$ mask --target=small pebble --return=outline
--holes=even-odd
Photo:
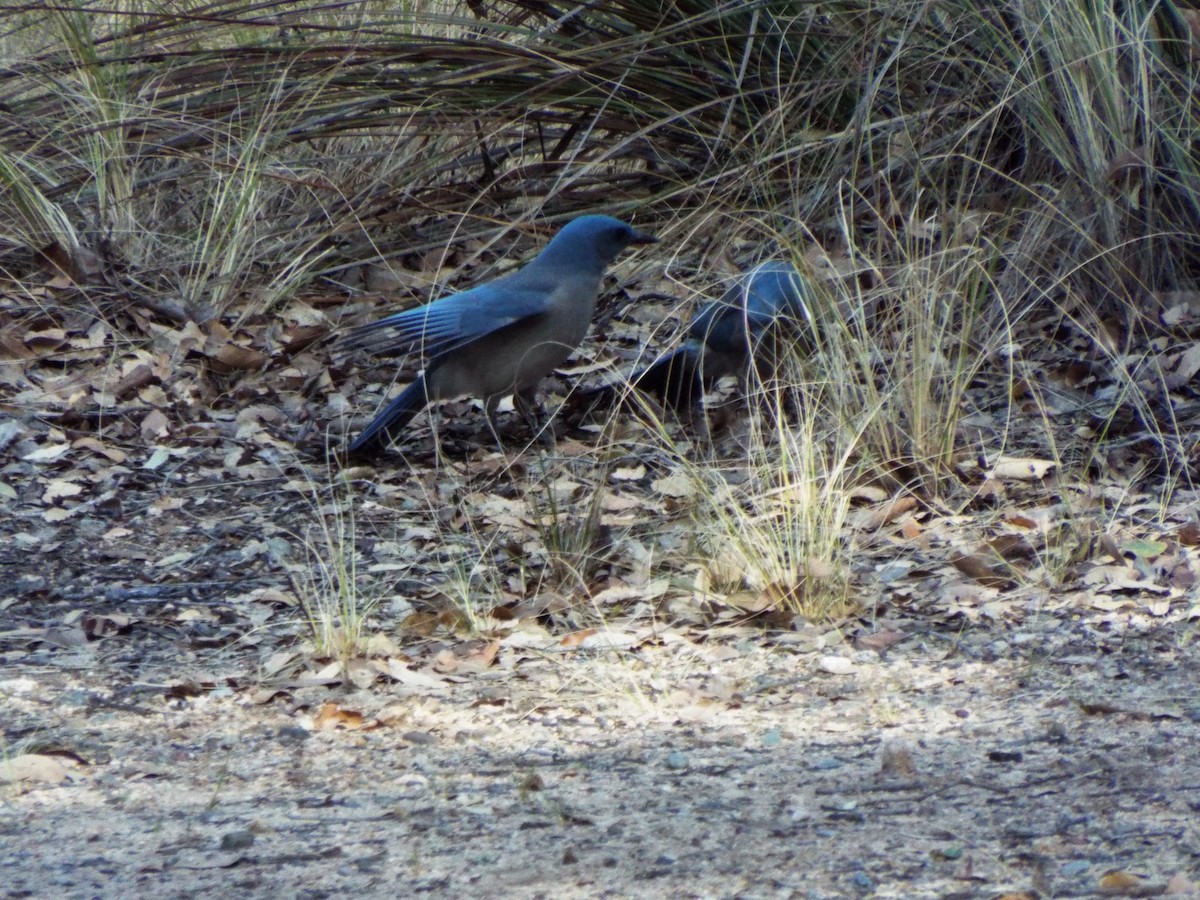
[[[823,656],[819,662],[819,667],[824,671],[831,674],[840,675],[846,675],[855,672],[855,666],[848,658],[841,656]]]
[[[232,851],[245,849],[254,844],[255,836],[250,830],[241,830],[225,833],[220,840],[220,850],[225,851]]]
[[[855,886],[862,890],[868,890],[873,888],[873,882],[870,877],[863,872],[859,871],[852,876],[852,880]]]
[[[286,725],[280,727],[277,732],[277,737],[285,741],[298,742],[308,740],[311,734],[309,730],[297,725]]]
[[[839,759],[831,757],[825,757],[814,762],[810,768],[816,771],[826,771],[836,769],[842,767],[845,763]]]
[[[1000,750],[992,750],[987,752],[988,760],[998,763],[1020,763],[1023,759],[1023,755],[1020,751]]]

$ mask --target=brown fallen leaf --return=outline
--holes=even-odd
[[[266,353],[230,342],[224,342],[215,347],[206,342],[205,354],[215,361],[220,363],[228,370],[259,370],[269,362],[270,358]]]
[[[1200,524],[1193,522],[1189,522],[1182,525],[1177,531],[1176,536],[1180,543],[1187,546],[1200,546]]]
[[[409,614],[401,623],[399,629],[402,633],[412,634],[421,637],[429,637],[435,632],[439,624],[439,617],[437,613],[419,611]]]
[[[775,600],[764,591],[740,590],[725,595],[722,600],[726,605],[745,612],[756,613],[764,611],[775,605]]]
[[[1002,534],[988,541],[988,547],[1001,558],[1008,561],[1019,560],[1028,560],[1036,557],[1037,551],[1025,536],[1016,534]]]
[[[459,659],[457,670],[461,673],[482,672],[492,667],[496,660],[501,643],[497,640],[491,640],[472,650],[465,656]]]
[[[1114,870],[1105,874],[1099,879],[1098,892],[1104,896],[1146,896],[1150,893],[1158,894],[1162,892],[1161,886],[1152,886],[1139,876],[1120,870]]]
[[[855,648],[861,650],[870,650],[880,655],[891,646],[907,638],[908,633],[897,630],[887,630],[868,634],[863,634],[855,637]]]
[[[850,523],[853,528],[863,531],[874,531],[895,520],[901,516],[917,507],[917,500],[912,497],[899,497],[890,502],[876,508],[857,511],[850,519]]]
[[[1022,513],[1012,512],[1005,515],[1002,520],[1013,526],[1031,530],[1039,528],[1039,522],[1035,519]]]
[[[332,701],[326,701],[319,709],[313,720],[313,731],[331,731],[340,727],[350,730],[360,729],[364,723],[364,717],[362,713],[357,711],[344,709]]]
[[[1006,590],[1012,584],[1011,580],[998,573],[987,559],[977,554],[958,554],[950,560],[953,566],[983,586]]]
[[[567,647],[577,647],[581,645],[590,637],[594,636],[598,633],[598,629],[594,628],[590,628],[564,635],[559,642],[560,646]]]
[[[975,491],[975,495],[980,501],[996,505],[1001,503],[1007,498],[1007,489],[1003,482],[993,477],[987,477],[979,484]]]
[[[95,436],[85,436],[74,441],[71,446],[76,449],[85,449],[106,457],[109,461],[120,464],[125,463],[128,459],[128,454],[119,448],[105,444]]]

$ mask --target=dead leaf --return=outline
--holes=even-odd
[[[987,559],[977,554],[957,554],[950,560],[953,566],[980,584],[992,588],[1004,589],[1011,585],[1011,580],[998,572]]]
[[[389,635],[378,631],[368,639],[365,650],[365,656],[372,658],[386,658],[398,655],[398,649]]]
[[[1115,562],[1124,567],[1125,561],[1120,546],[1112,535],[1105,533],[1100,536],[1099,541],[1100,546]]]
[[[822,656],[818,663],[820,669],[830,674],[841,675],[846,675],[853,674],[856,670],[856,668],[851,660],[843,656],[832,655]]]
[[[118,448],[106,444],[94,436],[85,436],[74,441],[71,446],[77,449],[87,449],[94,453],[104,456],[112,462],[122,464],[128,460],[128,454]]]
[[[1134,569],[1121,565],[1101,565],[1092,567],[1081,576],[1082,584],[1105,592],[1128,591],[1148,591],[1158,593],[1168,593],[1170,588],[1142,580]]]
[[[332,701],[326,701],[319,709],[313,720],[313,731],[330,731],[339,728],[354,730],[361,728],[364,723],[364,717],[362,713],[357,711],[344,709]]]
[[[1138,896],[1145,886],[1145,882],[1141,877],[1124,871],[1114,870],[1105,874],[1099,879],[1098,892],[1105,896]]]
[[[1012,526],[1030,530],[1037,529],[1041,526],[1038,521],[1022,513],[1011,512],[1004,515],[1004,521]]]
[[[1174,390],[1188,384],[1200,370],[1200,343],[1193,343],[1190,347],[1178,355],[1174,360],[1173,371],[1164,378],[1168,387]]]
[[[888,495],[886,490],[880,487],[873,485],[856,485],[849,490],[848,496],[850,500],[864,500],[872,504],[880,503],[887,499]]]
[[[70,445],[65,443],[42,446],[22,457],[24,461],[37,463],[54,461],[63,455],[70,449]]]
[[[868,650],[881,654],[890,647],[908,637],[908,633],[897,630],[887,630],[869,634],[863,634],[855,637],[855,648],[862,650]]]
[[[614,469],[610,474],[610,480],[618,482],[632,482],[642,480],[646,474],[646,467],[640,464],[632,467],[625,467]]]
[[[1007,561],[1024,560],[1029,560],[1037,557],[1037,551],[1025,536],[1014,534],[1003,534],[988,541],[988,547],[999,557]]]
[[[597,633],[597,629],[594,628],[584,629],[584,630],[567,634],[562,637],[559,642],[560,646],[567,647],[577,647],[582,646],[583,642]]]
[[[1200,886],[1180,873],[1175,873],[1168,881],[1163,893],[1169,895],[1190,895],[1195,896],[1200,893]]]
[[[367,660],[363,658],[356,658],[348,661],[345,665],[345,675],[359,690],[365,690],[375,683],[379,675],[378,669]]]
[[[679,499],[690,498],[695,494],[696,488],[693,480],[683,473],[678,473],[656,479],[651,483],[654,490],[666,496]]]
[[[458,668],[459,672],[482,672],[492,667],[496,660],[501,643],[497,640],[492,640],[476,648],[460,659]]]
[[[760,591],[742,590],[727,594],[722,599],[726,605],[751,613],[758,613],[776,607],[776,599],[766,590]]]
[[[73,497],[77,496],[83,492],[83,487],[75,481],[64,479],[52,479],[48,483],[41,500],[48,504],[60,499]]]
[[[411,710],[409,705],[404,703],[394,703],[385,707],[375,716],[374,723],[379,726],[399,725],[408,719],[411,715]]]
[[[417,691],[434,692],[444,692],[448,687],[447,682],[424,671],[416,671],[409,668],[402,660],[392,658],[385,661],[376,661],[376,665],[381,665],[384,673],[397,683]]]
[[[98,639],[128,632],[138,619],[130,615],[112,613],[108,614],[88,614],[81,617],[80,625],[85,635],[90,639]]]
[[[912,497],[899,497],[890,502],[874,508],[855,511],[849,518],[849,524],[858,531],[875,531],[917,507],[917,500]]]
[[[143,419],[141,425],[141,436],[148,443],[153,444],[157,439],[167,436],[169,429],[169,422],[162,410],[152,409]]]
[[[254,371],[262,368],[271,360],[268,355],[260,351],[228,341],[217,342],[214,347],[214,342],[210,341],[205,344],[204,352],[207,356],[220,363],[228,370],[247,370]]]
[[[1052,461],[1033,458],[1001,457],[995,463],[991,473],[992,477],[1003,479],[1033,481],[1044,479],[1057,464]]]
[[[22,754],[6,760],[0,758],[0,780],[8,783],[29,782],[47,784],[61,784],[70,778],[69,772],[58,757],[40,754]]]

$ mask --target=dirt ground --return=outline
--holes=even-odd
[[[489,449],[478,408],[447,403],[440,459],[423,432],[375,465],[344,469],[320,455],[321,429],[374,407],[394,373],[336,369],[323,313],[307,303],[229,332],[126,317],[133,341],[65,302],[32,306],[14,291],[0,385],[12,416],[0,422],[0,891],[7,897],[300,896],[986,898],[1194,895],[1200,878],[1200,700],[1197,696],[1200,545],[1195,488],[1154,468],[1165,434],[1194,456],[1200,405],[1190,379],[1197,344],[1146,352],[1144,397],[1171,380],[1172,392],[1121,417],[1096,405],[1130,397],[1066,344],[1030,335],[1048,399],[1025,410],[1001,377],[972,384],[963,445],[988,450],[974,500],[955,509],[863,496],[847,528],[855,611],[824,628],[773,618],[700,586],[686,553],[696,525],[663,454],[638,436],[599,448],[586,423],[562,427],[556,447]],[[341,662],[316,648],[303,605],[329,588],[320,567],[353,559],[348,578],[370,594],[363,648]],[[580,580],[562,579],[531,497],[584,510],[599,496],[604,558]],[[673,311],[644,298],[623,327],[607,320],[578,370],[550,384],[552,395],[596,375],[589,358],[644,351],[638,321],[668,322]],[[1090,459],[1070,485],[1047,459],[1046,420],[1055,426],[1059,459]],[[1148,409],[1162,414],[1154,436],[1136,432]]]
[[[7,897],[351,896],[610,897],[1043,897],[1187,894],[1200,876],[1200,704],[1194,688],[1199,657],[1191,614],[1156,617],[1129,605],[1096,610],[1074,595],[998,594],[1013,616],[929,620],[909,612],[826,630],[773,629],[754,623],[686,629],[636,616],[588,631],[578,643],[516,629],[494,640],[441,632],[398,639],[350,675],[305,656],[303,616],[286,602],[290,579],[255,549],[263,534],[258,488],[207,480],[173,490],[144,471],[130,474],[119,497],[125,540],[100,540],[112,528],[103,500],[65,525],[48,523],[37,505],[12,506],[0,558],[6,573],[0,655],[6,785],[0,786],[0,857]],[[192,560],[185,576],[152,567],[181,553]],[[280,522],[296,516],[300,501],[271,509]]]

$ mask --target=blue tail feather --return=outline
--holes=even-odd
[[[379,449],[383,446],[418,413],[428,405],[428,399],[424,375],[419,377],[386,406],[372,421],[362,433],[358,435],[348,448],[350,453],[356,453]]]

